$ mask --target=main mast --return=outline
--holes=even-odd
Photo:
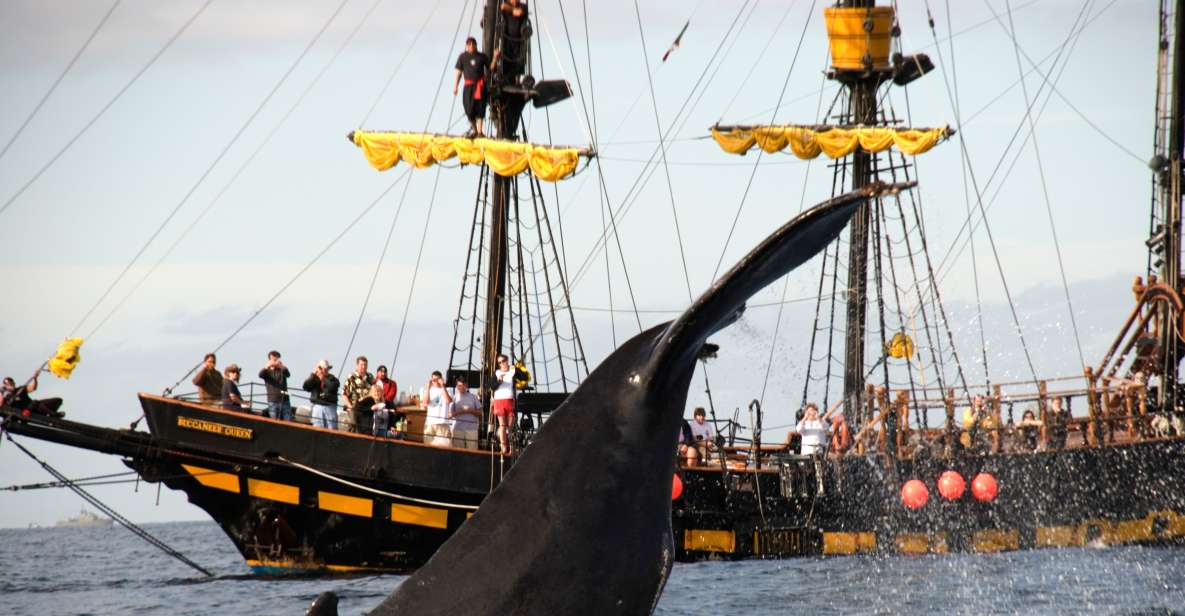
[[[490,207],[490,247],[486,293],[485,328],[482,340],[481,365],[488,368],[496,365],[495,358],[502,350],[508,268],[508,223],[512,177],[494,176]],[[509,58],[500,62],[491,76],[490,97],[490,122],[494,129],[494,137],[506,140],[516,140],[522,112],[526,99],[521,92],[515,92],[501,86],[513,83],[522,74],[525,67],[517,58]],[[500,0],[487,0],[483,16],[483,49],[487,54],[502,47]]]
[[[1181,198],[1182,160],[1185,156],[1185,121],[1182,116],[1185,112],[1185,36],[1185,0],[1164,0],[1161,6],[1162,28],[1169,28],[1171,18],[1171,50],[1166,37],[1161,37],[1160,64],[1163,71],[1169,64],[1165,55],[1171,52],[1171,70],[1166,81],[1164,73],[1158,81],[1159,88],[1168,88],[1166,102],[1162,92],[1157,92],[1157,126],[1168,111],[1168,138],[1165,144],[1164,135],[1157,135],[1157,152],[1152,164],[1159,189],[1161,228],[1148,243],[1152,251],[1160,253],[1159,275],[1161,282],[1181,293],[1181,252],[1182,248],[1181,227],[1182,204]],[[1171,409],[1177,406],[1178,369],[1181,353],[1177,325],[1183,316],[1169,314],[1160,328],[1159,345],[1163,352],[1160,374],[1160,408]],[[1154,241],[1159,234],[1162,244],[1158,247]],[[1174,6],[1170,13],[1170,2]]]

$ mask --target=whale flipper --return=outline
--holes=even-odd
[[[708,336],[737,319],[748,297],[814,256],[837,237],[859,204],[887,186],[879,184],[832,199],[806,211],[777,230],[720,279],[674,322],[656,326],[630,339],[604,360],[552,415],[499,486],[485,500],[473,517],[422,567],[371,613],[379,615],[462,614],[469,616],[516,614],[648,614],[654,609],[673,563],[670,491],[678,429],[698,351]]]

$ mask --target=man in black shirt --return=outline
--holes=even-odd
[[[462,77],[464,78],[463,107],[471,127],[469,136],[484,136],[483,124],[488,96],[485,80],[486,69],[493,71],[501,52],[495,50],[492,61],[483,53],[477,51],[475,38],[470,37],[466,40],[465,51],[457,58],[456,69],[456,78],[454,84],[453,93],[456,97]]]
[[[17,387],[12,377],[5,377],[0,391],[0,406],[7,406],[30,413],[36,413],[56,417],[64,417],[65,413],[59,410],[63,402],[61,398],[51,398],[40,400],[34,400],[30,398],[29,393],[35,391],[38,386],[38,379],[36,374],[25,386]]]
[[[264,416],[271,416],[277,419],[289,421],[293,419],[293,414],[289,396],[287,382],[291,371],[281,362],[281,354],[274,350],[269,352],[267,363],[259,373],[259,377],[266,385],[268,409],[264,412]]]

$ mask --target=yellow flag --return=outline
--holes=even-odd
[[[83,339],[79,338],[68,338],[61,343],[57,351],[55,356],[48,361],[48,368],[51,373],[60,378],[65,379],[69,379],[73,370],[80,361],[79,348],[83,343]]]

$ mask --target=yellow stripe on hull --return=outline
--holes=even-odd
[[[318,491],[318,507],[323,510],[368,518],[373,517],[373,501],[369,499],[338,494],[322,491]]]
[[[236,475],[215,471],[200,467],[184,464],[180,465],[200,483],[204,486],[231,492],[236,493],[240,493],[240,486],[239,479]]]
[[[299,504],[299,487],[255,479],[248,477],[248,494],[254,497],[292,504]]]
[[[691,551],[701,551],[731,553],[735,552],[736,536],[734,531],[716,530],[685,529],[684,534],[684,549]]]
[[[413,505],[391,504],[391,518],[393,522],[397,522],[442,529],[447,529],[448,510],[430,508]]]

